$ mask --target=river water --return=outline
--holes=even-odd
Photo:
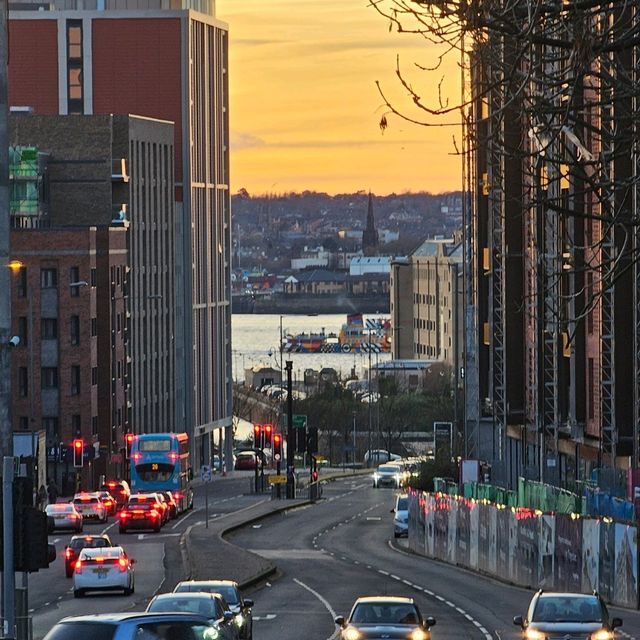
[[[233,314],[232,319],[232,354],[233,380],[244,381],[244,370],[257,365],[268,365],[280,369],[279,353],[281,318],[282,318],[282,335],[302,333],[318,333],[323,330],[327,333],[338,334],[342,326],[346,321],[346,314],[300,315],[256,314]],[[363,353],[283,353],[284,360],[292,360],[294,380],[302,380],[305,369],[310,368],[317,371],[324,367],[332,367],[344,378],[348,376],[354,367],[357,377],[362,377],[370,362],[374,364],[391,359],[390,353],[373,354]],[[372,318],[383,318],[389,315],[364,315],[365,319]]]

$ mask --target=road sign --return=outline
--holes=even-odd
[[[292,416],[293,420],[293,427],[296,428],[306,428],[307,424],[307,415],[298,415],[295,414]]]
[[[434,422],[434,443],[436,451],[442,446],[448,446],[450,452],[452,451],[453,425],[451,422]]]
[[[287,482],[287,476],[285,475],[273,475],[273,474],[267,476],[268,482],[270,484],[286,484]]]
[[[212,479],[212,469],[210,465],[202,465],[201,468],[201,480],[204,482],[210,482]]]

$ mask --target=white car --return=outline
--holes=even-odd
[[[394,537],[396,538],[408,536],[408,496],[405,494],[399,494],[396,499],[396,503],[394,509],[392,509],[392,513],[394,513]]]
[[[83,528],[83,517],[76,509],[74,505],[70,503],[55,503],[47,505],[45,511],[47,516],[51,518],[48,530],[53,531],[57,529],[71,529],[78,533],[82,532]]]
[[[73,580],[74,598],[83,597],[86,591],[122,590],[126,596],[134,593],[134,572],[133,565],[135,560],[128,558],[123,548],[119,546],[101,548],[83,548],[74,567]]]
[[[380,465],[373,475],[373,488],[390,487],[398,489],[403,486],[405,479],[405,473],[403,467],[399,464],[385,463],[387,464]]]
[[[103,523],[107,521],[108,513],[108,508],[102,501],[98,493],[79,493],[74,496],[73,503],[77,511],[82,514],[83,519],[97,519],[98,521]]]

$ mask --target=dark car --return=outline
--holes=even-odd
[[[160,510],[154,506],[154,502],[149,501],[136,504],[127,505],[118,513],[119,523],[119,532],[124,533],[133,529],[151,529],[155,532],[159,532],[162,525],[162,514]]]
[[[112,543],[108,535],[105,534],[101,535],[89,535],[85,536],[81,535],[77,535],[72,537],[69,543],[65,548],[65,572],[67,579],[72,576],[76,562],[82,549],[87,548],[92,548],[113,547]]]
[[[534,594],[525,617],[515,615],[513,622],[522,629],[522,637],[526,640],[545,640],[549,638],[590,638],[590,640],[613,640],[615,628],[622,626],[622,620],[618,618],[610,618],[605,603],[597,593],[589,594],[553,592],[545,592],[541,590]]]
[[[94,614],[64,618],[54,625],[44,638],[48,640],[104,640],[208,640],[220,636],[217,627],[208,621],[206,617],[194,614],[172,613],[148,613],[130,612],[120,613]]]
[[[178,508],[177,503],[171,491],[163,491],[161,492],[165,499],[169,509],[169,519],[175,519],[178,514]]]
[[[130,488],[127,482],[122,480],[108,480],[98,488],[101,491],[108,491],[115,500],[117,509],[121,509],[126,503],[131,493]]]
[[[229,580],[208,580],[204,581],[183,581],[178,583],[173,592],[200,592],[219,593],[224,599],[228,605],[230,610],[234,613],[234,621],[238,629],[240,638],[247,640],[252,640],[252,608],[254,604],[253,600],[243,598],[241,594],[237,583]]]
[[[341,627],[340,636],[342,640],[397,640],[409,638],[413,640],[430,640],[430,628],[436,624],[436,620],[432,617],[423,618],[413,599],[408,597],[387,596],[358,597],[347,620],[342,616],[335,617],[335,623]]]
[[[191,592],[185,593],[166,593],[155,596],[149,603],[146,612],[182,612],[193,613],[206,616],[209,621],[219,629],[219,640],[237,640],[238,634],[234,621],[234,616],[219,593]]]

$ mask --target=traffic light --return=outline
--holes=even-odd
[[[132,446],[134,438],[134,434],[132,433],[126,433],[125,436],[125,451],[126,459],[130,459],[131,455]]]
[[[273,456],[276,461],[280,461],[282,458],[282,435],[278,433],[274,433],[272,438],[273,442]]]
[[[254,432],[254,448],[263,448],[264,444],[264,432],[261,424],[254,424],[253,428]]]
[[[73,442],[73,466],[78,468],[83,466],[83,455],[84,443],[82,439],[75,439]]]
[[[318,427],[307,427],[307,451],[311,454],[317,453],[318,449]]]
[[[263,424],[264,440],[264,447],[271,448],[272,446],[272,430],[273,428],[271,424]]]

